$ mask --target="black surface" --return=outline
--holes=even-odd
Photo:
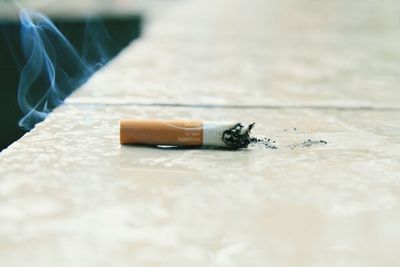
[[[106,17],[91,19],[83,18],[79,20],[71,20],[52,18],[52,20],[64,35],[77,50],[89,63],[94,64],[99,61],[98,54],[93,52],[100,48],[104,50],[105,56],[108,60],[115,56],[123,48],[140,35],[141,29],[141,18],[138,16],[127,16],[125,17]],[[18,107],[17,98],[17,90],[20,72],[26,62],[22,56],[20,34],[20,24],[16,21],[0,21],[0,129],[0,151],[19,138],[26,132],[18,126],[18,122],[23,115]],[[43,88],[39,88],[42,82],[38,81],[32,89],[33,95],[40,96],[43,92]]]

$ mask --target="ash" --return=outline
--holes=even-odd
[[[275,141],[273,141],[269,138],[263,137],[253,137],[250,139],[252,147],[256,147],[262,149],[266,148],[267,149],[277,149],[279,148],[275,145]]]
[[[246,148],[249,146],[258,148],[263,149],[267,148],[268,149],[275,149],[279,148],[275,145],[275,141],[271,141],[271,139],[264,137],[257,137],[251,136],[251,131],[254,127],[255,123],[250,124],[246,126],[240,123],[231,128],[225,131],[222,138],[225,143],[230,147],[234,149]]]
[[[309,148],[310,147],[316,145],[324,145],[328,143],[327,141],[321,140],[315,140],[309,139],[300,144],[294,144],[289,146],[289,148],[293,149],[297,147]]]
[[[252,137],[251,139],[250,133],[252,128],[254,127],[255,123],[250,124],[246,126],[245,127],[242,123],[238,123],[233,127],[223,132],[222,139],[225,144],[231,148],[235,149],[246,148],[248,147],[251,142]]]

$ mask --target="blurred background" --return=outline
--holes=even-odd
[[[84,57],[92,64],[102,61],[108,62],[132,41],[140,36],[142,25],[142,14],[147,6],[152,5],[152,0],[145,3],[138,1],[65,1],[61,2],[45,0],[29,1],[16,1],[0,0],[0,126],[0,151],[22,136],[27,130],[18,126],[18,122],[23,116],[17,102],[17,90],[21,71],[27,61],[22,52],[21,43],[21,26],[19,18],[19,8],[37,10],[48,16],[75,48],[80,56]],[[39,77],[30,91],[30,98],[39,99],[43,92],[46,77]],[[93,32],[97,31],[108,38],[97,38],[88,42],[88,29]],[[92,51],[101,50],[101,55]],[[62,61],[68,61],[65,57]]]

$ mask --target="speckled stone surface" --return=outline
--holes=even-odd
[[[176,108],[132,106],[66,106],[52,113],[50,117],[1,155],[0,220],[0,257],[5,266],[19,266],[21,255],[30,258],[31,266],[110,266],[255,266],[275,265],[282,266],[393,266],[400,261],[397,249],[400,245],[398,226],[400,219],[400,182],[398,176],[400,172],[400,129],[396,123],[400,118],[398,112],[241,109]],[[255,134],[271,138],[279,148],[274,150],[256,146],[243,151],[199,149],[192,150],[126,146],[119,146],[118,121],[122,117],[143,118],[193,118],[246,120],[250,118],[258,122]],[[324,140],[328,144],[318,144],[307,147],[301,144],[309,140]],[[356,123],[351,117],[358,117]]]
[[[0,267],[12,267],[95,266],[244,266],[301,266],[392,267],[400,265],[400,120],[398,78],[400,62],[398,3],[394,1],[267,1],[187,0],[178,2],[149,24],[143,39],[132,44],[33,130],[0,154]],[[246,150],[173,149],[119,145],[119,123],[120,118],[191,118],[209,120],[243,120],[257,123],[253,134],[270,138],[279,149],[269,149],[255,144]]]
[[[167,12],[163,20],[155,21],[141,40],[128,48],[110,64],[110,68],[118,71],[105,71],[95,77],[72,97],[70,101],[100,102],[148,103],[224,104],[306,106],[367,107],[399,107],[400,93],[398,87],[400,68],[400,23],[397,18],[400,7],[397,1],[324,1],[253,1],[252,5],[245,1],[222,1],[186,1],[176,9]],[[110,86],[109,80],[119,81],[118,86]],[[199,9],[201,14],[196,15]]]

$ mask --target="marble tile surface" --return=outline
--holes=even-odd
[[[250,5],[245,1],[233,1],[189,1],[168,13],[160,20],[150,24],[141,40],[130,46],[105,69],[96,75],[68,100],[73,102],[214,104],[219,105],[256,105],[311,106],[399,108],[400,94],[398,87],[400,68],[400,24],[397,19],[398,1],[352,1],[317,1],[271,1],[255,1]],[[114,86],[108,81],[118,81],[118,86]],[[203,11],[201,16],[196,16],[197,10]]]
[[[315,110],[305,109],[247,109],[199,108],[119,105],[64,105],[51,114],[48,119],[1,154],[0,169],[0,257],[5,266],[20,266],[22,254],[30,259],[31,266],[133,266],[264,266],[269,263],[278,266],[393,266],[400,261],[396,248],[400,246],[400,236],[398,231],[400,204],[400,138],[399,113],[390,111]],[[199,118],[213,120],[248,120],[258,122],[253,134],[267,137],[274,141],[278,149],[255,146],[239,151],[200,149],[173,149],[119,145],[118,121],[122,118]],[[309,140],[324,140],[328,144],[302,145]]]

